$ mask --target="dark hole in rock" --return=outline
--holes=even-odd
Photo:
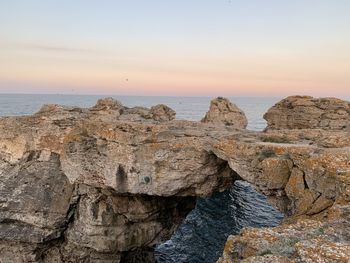
[[[123,166],[124,165],[119,164],[116,174],[116,186],[119,191],[122,191],[126,189],[127,187],[127,175]]]
[[[144,177],[144,182],[147,184],[151,182],[151,178],[147,176]]]

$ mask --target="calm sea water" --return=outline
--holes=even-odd
[[[89,107],[93,106],[98,99],[107,96],[77,95],[59,95],[17,94],[0,94],[0,116],[21,115],[25,115],[32,114],[40,109],[43,104],[50,104],[48,103],[74,106]],[[199,120],[204,117],[205,113],[209,108],[211,97],[173,97],[127,96],[112,96],[120,101],[126,106],[143,106],[148,107],[162,103],[167,105],[176,111],[178,119],[195,120]],[[265,112],[281,98],[235,97],[227,97],[234,103],[244,111],[248,119],[248,129],[257,130],[263,130],[266,124],[262,117]]]
[[[198,198],[196,207],[187,217],[183,223],[174,234],[171,239],[160,245],[156,249],[157,263],[214,263],[222,253],[224,245],[229,234],[236,234],[245,226],[257,227],[277,225],[282,219],[282,215],[268,204],[265,197],[257,193],[248,183],[238,181],[227,191],[215,194],[209,198]],[[43,104],[52,103],[75,106],[89,107],[95,104],[97,100],[104,96],[56,95],[28,95],[0,94],[0,116],[19,115],[27,115],[36,112]],[[163,103],[177,111],[177,119],[200,120],[208,109],[211,98],[199,97],[147,97],[113,96],[127,106],[150,106]],[[249,124],[248,128],[254,130],[263,130],[266,124],[262,117],[269,107],[276,103],[280,98],[228,98],[246,112]]]
[[[232,188],[222,193],[216,193],[212,197],[204,199],[200,197],[197,201],[196,208],[191,211],[181,226],[179,227],[170,240],[158,246],[156,250],[157,262],[162,263],[182,263],[186,262],[193,263],[214,263],[222,254],[224,245],[227,239],[230,234],[238,234],[243,227],[263,227],[274,226],[280,223],[283,217],[279,212],[268,204],[265,197],[257,192],[246,182],[240,181],[236,181]]]

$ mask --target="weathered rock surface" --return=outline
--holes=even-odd
[[[319,99],[307,96],[291,96],[279,102],[267,112],[264,116],[268,124],[268,129],[314,129],[337,130],[350,130],[350,102],[349,102],[334,98],[319,98]]]
[[[234,127],[240,129],[246,129],[248,122],[244,112],[226,98],[219,97],[212,100],[210,104],[210,108],[201,122],[207,123],[222,124]]]
[[[199,131],[197,123],[180,121],[174,122],[165,122],[175,117],[173,111],[164,105],[155,106],[150,109],[137,107],[128,109],[112,99],[105,99],[98,102],[96,106],[89,109],[51,105],[44,106],[37,114],[27,117],[0,118],[0,262],[152,262],[152,251],[154,245],[168,239],[187,214],[194,208],[196,196],[205,196],[225,188],[232,184],[239,176],[229,168],[227,162],[218,158],[208,150],[208,141],[215,141],[219,133],[206,125]],[[224,132],[228,133],[232,131],[228,127]]]
[[[98,101],[96,106],[89,109],[53,105],[45,106],[34,116],[0,118],[0,262],[152,262],[152,251],[154,245],[168,238],[186,215],[194,207],[196,196],[207,196],[231,186],[235,180],[242,179],[251,183],[290,218],[277,230],[269,230],[273,236],[275,231],[298,228],[297,220],[313,220],[319,224],[332,224],[341,220],[342,234],[338,231],[335,240],[321,234],[316,238],[323,238],[329,247],[335,246],[340,251],[346,251],[349,241],[346,222],[350,222],[350,131],[297,130],[271,131],[262,133],[236,129],[236,127],[206,123],[171,120],[174,116],[167,107],[159,106],[150,109],[137,107],[128,109],[112,99]],[[259,259],[263,262],[289,262],[294,256],[272,251],[271,255],[263,255],[260,248],[248,253],[236,254],[237,248],[247,251],[244,230],[231,247],[227,244],[223,258],[224,262]],[[299,254],[311,253],[314,240],[305,238]],[[266,250],[274,244],[265,242],[260,234],[256,237],[250,236],[250,242],[264,242]]]
[[[341,262],[345,263],[349,262],[350,256],[350,223],[347,219],[333,220],[326,222],[307,219],[303,219],[291,224],[284,224],[274,228],[252,229],[245,229],[237,236],[230,236],[226,243],[223,255],[217,263],[243,262],[288,262],[292,263],[301,262]]]
[[[325,112],[347,107],[348,103],[337,99],[314,99],[310,97],[290,97],[273,106],[265,116],[268,122],[267,132],[260,134],[260,139],[263,143],[270,144],[269,148],[261,152],[267,158],[260,162],[250,156],[259,155],[253,151],[229,142],[221,141],[222,146],[217,149],[216,155],[229,162],[230,167],[234,169],[239,175],[252,183],[267,196],[271,203],[275,204],[287,216],[281,226],[273,228],[254,229],[246,228],[238,236],[229,236],[223,254],[217,263],[245,262],[350,262],[350,150],[349,146],[350,134],[347,128],[348,119],[339,116],[338,122],[325,122],[329,115],[319,117],[324,121],[314,122],[310,120],[316,116],[307,115],[309,108],[322,107]],[[240,170],[243,156],[248,163]],[[249,162],[258,164],[250,167]]]

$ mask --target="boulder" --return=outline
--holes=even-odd
[[[109,97],[107,98],[99,99],[94,107],[91,108],[91,110],[100,111],[119,110],[123,108],[123,106],[119,101],[112,98],[113,97]]]
[[[269,109],[264,118],[267,122],[267,129],[271,130],[276,129],[278,130],[283,129],[314,129],[337,130],[350,130],[350,102],[334,98],[315,98],[308,96],[291,96],[282,100]]]
[[[112,116],[121,120],[132,121],[140,121],[153,120],[159,122],[171,121],[171,120],[175,119],[176,112],[172,109],[166,105],[162,104],[157,105],[150,108],[136,106],[131,108],[123,106],[120,102],[110,97],[98,100],[96,105],[89,109],[92,112],[94,112],[99,115],[103,114]],[[47,111],[60,106],[54,105],[49,105],[44,108],[45,111]]]
[[[211,101],[209,110],[206,114],[202,121],[204,123],[222,124],[226,125],[231,126],[238,129],[246,129],[248,122],[244,112],[226,98],[219,97]]]
[[[151,118],[157,121],[170,121],[174,119],[175,119],[176,112],[174,110],[167,106],[163,104],[161,104],[151,107],[150,112]]]

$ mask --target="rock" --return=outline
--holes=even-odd
[[[74,214],[74,217],[65,234],[66,238],[63,245],[65,249],[73,251],[75,247],[82,248],[87,248],[94,251],[96,257],[104,254],[108,254],[112,257],[122,252],[121,258],[125,257],[128,252],[142,247],[146,244],[150,247],[169,237],[172,232],[181,221],[184,215],[194,208],[195,204],[195,197],[189,197],[165,198],[154,196],[136,196],[126,195],[124,196],[116,195],[115,192],[107,189],[102,191],[98,189],[84,185],[80,185],[76,193],[79,197],[79,203]]]
[[[140,107],[126,108],[123,115],[120,118],[121,120],[138,121],[152,120],[160,122],[166,122],[175,119],[176,112],[167,106],[162,104],[158,105],[154,106],[149,109],[144,107]]]
[[[293,164],[291,160],[287,159],[270,157],[270,158],[263,159],[261,163],[262,171],[261,184],[267,183],[266,184],[267,188],[270,189],[284,189],[287,183],[290,176],[291,170]]]
[[[283,224],[277,227],[268,229],[264,228],[260,229],[245,229],[237,236],[230,236],[225,246],[223,256],[216,262],[220,263],[243,262],[278,262],[282,263],[287,262],[342,262],[347,263],[350,259],[350,245],[348,233],[346,231],[350,230],[350,226],[349,221],[345,220],[334,222],[322,223],[318,221],[308,220],[300,220],[293,224]]]
[[[110,97],[107,98],[99,99],[94,107],[91,108],[91,110],[98,111],[117,111],[123,109],[123,105],[118,101]]]
[[[180,121],[174,124],[167,121],[159,122],[173,117],[171,110],[162,106],[153,108],[151,116],[151,110],[138,108],[129,109],[124,107],[119,116],[117,103],[108,100],[91,109],[80,109],[69,107],[54,106],[32,116],[22,117],[0,118],[0,261],[29,262],[78,262],[85,260],[93,262],[100,261],[116,262],[142,258],[142,262],[151,262],[152,252],[154,245],[169,238],[176,228],[195,205],[196,196],[206,196],[229,187],[238,177],[228,166],[227,162],[220,159],[207,150],[210,138],[204,138],[210,127],[198,128],[198,123]],[[138,120],[123,120],[121,116],[133,114],[140,116]],[[223,127],[218,134],[231,132]]]
[[[267,111],[263,118],[267,121],[267,129],[314,129],[337,130],[350,130],[350,102],[349,102],[334,98],[322,98],[318,99],[307,96],[291,96],[279,102]]]
[[[232,103],[226,98],[219,97],[211,101],[209,110],[206,114],[202,121],[204,123],[224,124],[225,125],[232,126],[238,129],[245,129],[248,123],[247,119],[243,111],[239,109],[236,105]]]
[[[90,109],[90,111],[100,114],[108,114],[113,116],[113,118],[117,118],[121,120],[128,121],[140,121],[152,120],[162,122],[170,121],[174,119],[176,114],[174,110],[167,106],[162,104],[157,105],[150,108],[142,107],[135,107],[131,108],[125,107],[118,101],[112,98],[106,98],[98,100],[95,106]],[[45,106],[48,107],[54,107],[52,106]]]
[[[274,263],[278,262],[283,263],[292,263],[293,261],[284,256],[268,255],[264,255],[266,256],[256,256],[247,258],[240,261],[242,263],[255,263],[259,262],[260,263]]]
[[[270,249],[272,240],[282,239],[277,233],[300,228],[296,221],[311,218],[318,224],[334,224],[339,221],[350,221],[350,145],[348,140],[350,132],[345,130],[291,130],[260,132],[236,129],[235,125],[210,125],[206,123],[175,120],[172,110],[164,106],[127,108],[113,100],[108,99],[89,109],[73,107],[47,106],[32,116],[0,118],[0,262],[96,262],[152,262],[154,245],[167,239],[194,206],[197,196],[210,196],[215,192],[225,190],[237,180],[247,180],[287,216],[285,224],[276,230],[254,230],[246,243],[240,241],[248,230],[231,239],[238,240],[229,251],[239,251],[230,254],[227,260],[235,260],[237,252],[248,262],[255,260],[288,262],[293,257],[276,252],[271,255],[261,255],[263,249]],[[349,239],[346,235],[347,225],[342,223],[331,234],[339,239],[335,249],[343,251]],[[309,250],[311,239],[304,237],[305,242],[293,245],[293,251],[300,251],[300,257],[312,258],[312,255],[303,256]],[[328,243],[320,253],[327,259],[329,254],[322,254],[334,243]],[[304,227],[314,229],[313,225],[306,222]],[[270,237],[267,243],[264,236],[267,232]],[[327,242],[333,242],[329,237],[324,237]],[[325,143],[327,137],[333,138]]]
[[[150,112],[150,114],[154,120],[159,121],[170,121],[174,119],[175,119],[176,112],[169,107],[163,104],[161,104],[151,107]]]

